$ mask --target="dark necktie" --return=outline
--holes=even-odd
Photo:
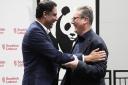
[[[53,44],[56,49],[59,49],[57,39],[53,36],[51,32],[48,34],[50,36],[50,40],[51,39]]]

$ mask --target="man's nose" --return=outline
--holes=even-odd
[[[71,23],[74,24],[74,21],[72,19]]]
[[[56,17],[55,20],[56,22],[58,19],[58,17]]]

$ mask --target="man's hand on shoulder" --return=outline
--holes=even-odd
[[[94,50],[88,55],[85,55],[84,58],[84,62],[94,62],[101,61],[105,60],[107,56],[106,57],[106,52],[104,51],[99,51],[99,48],[98,48]]]

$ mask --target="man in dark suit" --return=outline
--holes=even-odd
[[[72,60],[77,61],[77,59],[73,57],[73,56],[77,55],[79,58],[80,57],[82,56],[80,55],[75,54],[75,55],[64,53],[61,52],[56,49],[53,44],[52,40],[51,40],[49,35],[48,35],[53,24],[57,19],[57,16],[56,3],[52,1],[45,1],[40,3],[39,3],[36,9],[36,18],[37,20],[32,23],[29,27],[25,35],[24,36],[22,44],[22,48],[24,67],[24,73],[23,78],[22,85],[57,85],[58,80],[56,80],[57,78],[57,73],[58,65],[64,64]],[[98,53],[97,56],[98,54],[97,60],[99,57],[99,59],[103,57],[105,55],[101,53],[103,52],[96,52]],[[87,59],[88,57],[86,56],[86,60]]]
[[[72,23],[75,27],[75,30],[78,35],[78,38],[72,50],[72,53],[82,53],[86,55],[90,54],[93,49],[99,48],[101,50],[105,50],[107,54],[106,56],[108,56],[108,51],[106,46],[102,38],[97,35],[91,28],[92,23],[93,19],[93,12],[91,8],[86,6],[85,6],[78,8],[73,17]],[[67,70],[63,80],[62,81],[61,85],[105,85],[104,77],[105,77],[107,65],[107,61],[106,60],[104,61],[86,62],[80,61],[76,65],[74,61],[67,64],[71,64],[70,67],[71,67],[74,65],[72,64],[73,62],[76,67],[75,69],[69,69]]]

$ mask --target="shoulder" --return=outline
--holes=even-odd
[[[101,48],[104,49],[102,48],[107,49],[106,43],[105,42],[102,37],[97,34],[94,32],[93,32],[90,38],[91,42],[91,45],[94,46],[99,47],[97,48]]]
[[[95,33],[96,32],[91,32],[91,37],[90,38],[92,42],[97,43],[105,43],[102,37]]]
[[[31,33],[42,32],[40,33],[45,33],[45,31],[44,31],[42,26],[38,23],[35,21],[32,23],[31,23],[27,30],[27,32],[31,34]]]

